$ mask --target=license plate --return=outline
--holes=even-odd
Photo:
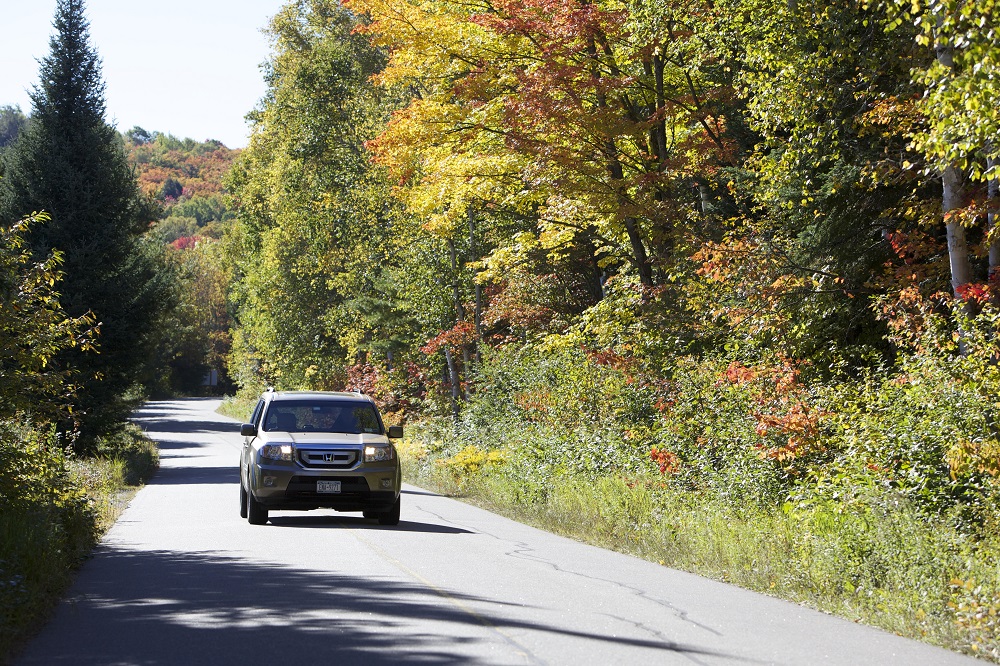
[[[329,481],[319,480],[317,483],[317,493],[340,493],[342,482],[340,481]]]

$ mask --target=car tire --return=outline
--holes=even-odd
[[[393,506],[389,510],[378,514],[378,521],[380,525],[391,526],[398,525],[400,518],[400,511],[401,499],[399,496]]]
[[[248,491],[248,513],[247,518],[249,523],[253,525],[263,525],[267,523],[268,519],[268,509],[256,500],[252,493]]]
[[[246,489],[243,484],[242,480],[241,478],[240,485],[240,518],[248,518],[248,494]]]

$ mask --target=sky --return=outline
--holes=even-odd
[[[90,22],[91,43],[102,60],[102,72],[106,85],[107,121],[123,132],[135,126],[198,141],[217,139],[232,149],[246,146],[249,129],[244,118],[266,92],[260,65],[268,58],[270,45],[262,30],[285,1],[275,0],[86,0],[86,13]],[[39,60],[48,55],[56,0],[0,0],[0,105],[18,105],[28,114],[32,106],[28,93],[38,80]]]

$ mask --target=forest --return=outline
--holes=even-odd
[[[135,240],[157,258],[154,283],[169,291],[135,396],[199,392],[205,372],[216,369],[234,411],[264,388],[364,390],[409,434],[402,446],[406,479],[582,539],[792,600],[1000,662],[1000,368],[1000,232],[996,231],[1000,121],[1000,61],[995,1],[582,0],[291,0],[272,18],[266,95],[250,114],[251,138],[242,152],[134,128],[113,141],[132,166],[147,228]],[[84,358],[103,338],[85,310],[70,310],[50,332]],[[24,211],[1,207],[12,274],[46,284],[19,258]],[[20,139],[4,150],[5,184],[16,171]]]

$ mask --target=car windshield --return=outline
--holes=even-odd
[[[344,433],[346,434],[381,433],[380,423],[374,406],[369,403],[345,401],[315,400],[285,400],[272,402],[265,417],[263,431]]]

